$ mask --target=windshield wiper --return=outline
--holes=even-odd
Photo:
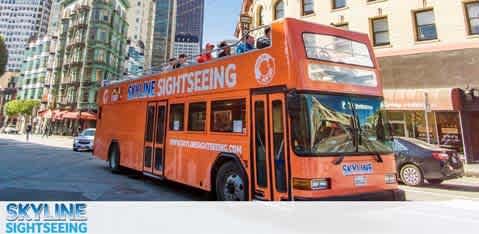
[[[334,163],[332,164],[337,165],[341,164],[345,157],[345,154],[341,153],[337,159],[332,162]]]
[[[370,149],[369,144],[370,140],[366,138],[367,139],[365,145],[367,149],[369,154],[373,154],[375,156],[376,162],[381,163],[383,163],[383,161],[382,157],[378,151],[376,150],[371,150],[371,147]],[[362,143],[362,132],[360,128],[359,130],[359,136],[360,140],[359,141],[361,145]]]

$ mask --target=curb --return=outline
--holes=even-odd
[[[466,177],[479,177],[479,171],[466,171],[465,174]]]

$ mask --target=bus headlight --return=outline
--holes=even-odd
[[[294,189],[305,190],[323,190],[330,189],[331,187],[330,179],[309,179],[293,178],[293,187]]]
[[[388,184],[393,184],[397,183],[396,174],[386,174],[385,177],[385,183]]]

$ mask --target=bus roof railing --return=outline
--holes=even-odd
[[[150,69],[136,73],[127,73],[125,78],[117,80],[103,80],[101,86],[104,87],[134,80],[137,80],[143,78],[146,76],[157,74],[166,73],[174,70],[163,70],[170,63],[166,62],[157,67],[154,67]],[[233,48],[237,46],[249,36],[252,32],[256,32],[262,29],[271,28],[271,24],[267,24],[269,25],[264,25],[245,31],[242,37],[234,43],[230,45],[223,47],[214,49],[211,53],[216,53],[228,48]],[[194,61],[197,57],[205,54],[204,52],[199,54],[186,57],[187,61]],[[192,67],[204,63],[192,63],[180,68]],[[236,56],[236,54],[231,55],[226,57]],[[219,58],[216,58],[210,61],[214,61]]]

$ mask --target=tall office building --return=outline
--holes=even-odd
[[[1,0],[0,3],[0,33],[5,39],[5,43],[9,53],[7,68],[8,71],[15,72],[20,71],[24,60],[24,51],[29,41],[32,36],[43,36],[47,31],[52,0]]]
[[[172,32],[175,22],[174,18],[175,0],[156,0],[156,6],[154,24],[153,40],[152,55],[152,68],[159,68],[163,64],[169,60],[171,53]]]
[[[51,36],[54,36],[58,34],[60,28],[60,24],[62,7],[62,2],[65,0],[52,0],[52,4],[50,14],[49,22],[48,27],[47,34]]]
[[[155,16],[153,51],[153,66],[157,67],[166,62],[169,58],[182,53],[192,56],[198,54],[195,52],[200,50],[202,44],[204,15],[204,0],[157,0]]]
[[[285,17],[296,18],[369,34],[370,39],[382,70],[385,102],[385,108],[391,123],[393,135],[416,138],[433,143],[453,147],[465,154],[469,162],[479,162],[479,138],[474,137],[479,130],[479,67],[479,0],[422,0],[418,1],[390,0],[333,0],[329,1],[319,0],[288,1],[283,0],[244,0],[241,14],[248,14],[253,20],[253,27],[269,24],[271,21]]]
[[[153,23],[156,5],[155,0],[129,0],[130,4],[130,7],[127,14],[128,30],[127,37],[129,41],[128,49],[128,54],[134,54],[133,58],[128,57],[128,61],[134,61],[134,64],[128,64],[128,62],[126,67],[134,67],[148,69],[151,67],[151,61],[153,41]],[[129,69],[128,73],[131,73]]]

